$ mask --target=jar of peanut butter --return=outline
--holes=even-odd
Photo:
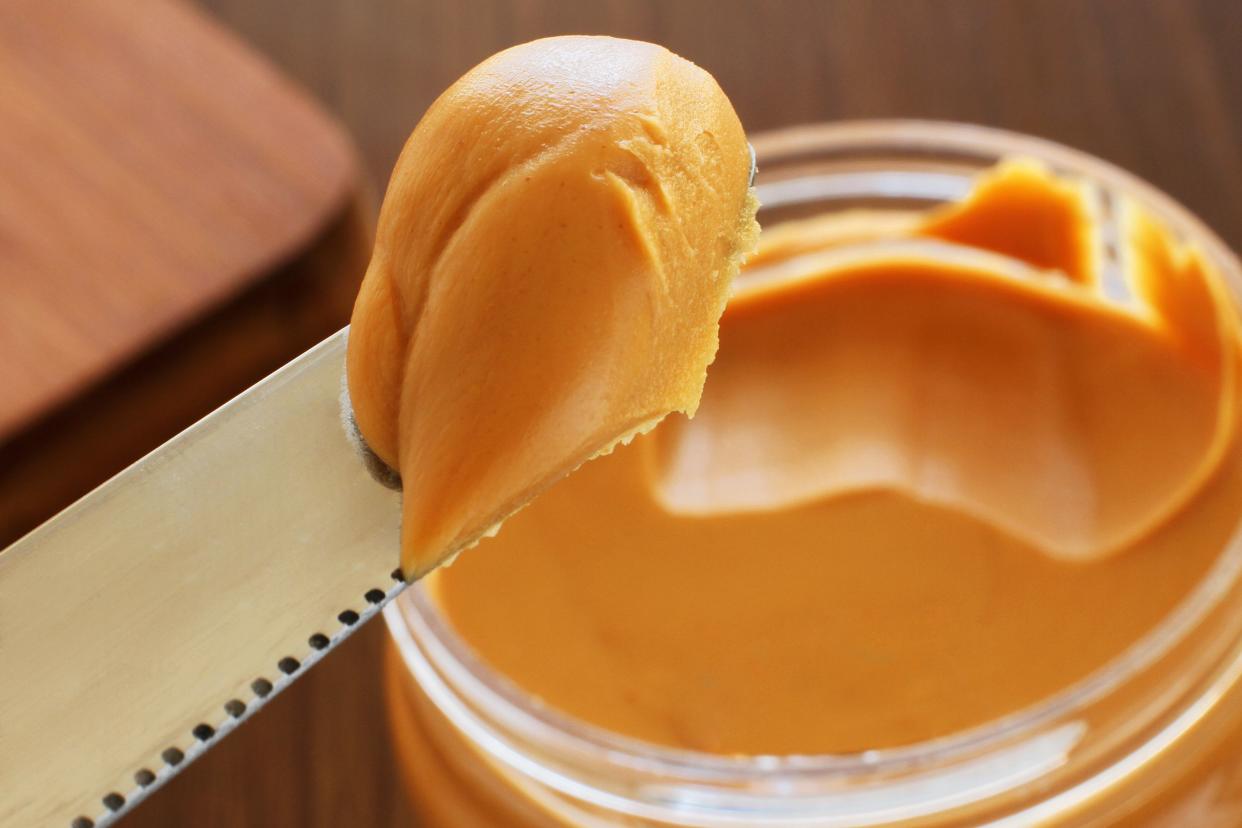
[[[977,127],[923,122],[865,122],[802,127],[754,137],[763,237],[736,284],[696,418],[677,417],[567,477],[453,566],[431,575],[387,609],[386,692],[401,777],[429,828],[590,826],[1232,826],[1242,823],[1242,462],[1238,299],[1242,266],[1218,237],[1167,196],[1110,164],[1042,140]]]

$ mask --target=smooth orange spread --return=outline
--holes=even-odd
[[[891,747],[949,734],[1016,711],[1067,687],[1117,656],[1172,610],[1211,566],[1239,520],[1242,486],[1236,430],[1238,327],[1217,275],[1134,203],[1115,203],[1117,256],[1105,256],[1098,192],[1018,160],[983,176],[969,199],[924,215],[849,214],[808,219],[766,232],[722,319],[720,349],[695,419],[676,418],[554,487],[474,555],[433,576],[429,585],[454,626],[483,659],[552,707],[615,731],[667,745],[725,753],[822,753]]]
[[[425,114],[400,156],[382,207],[374,254],[353,314],[347,365],[349,393],[360,434],[379,458],[400,472],[403,488],[402,564],[407,575],[417,576],[466,547],[576,466],[676,411],[694,412],[717,344],[717,323],[741,254],[753,244],[755,203],[749,191],[749,154],[742,128],[725,95],[707,72],[655,45],[609,38],[560,36],[515,47],[486,60],[446,91]]]

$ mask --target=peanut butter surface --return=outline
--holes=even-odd
[[[722,319],[720,349],[695,419],[677,417],[553,487],[474,554],[430,578],[430,589],[457,631],[485,662],[554,709],[610,730],[661,744],[720,753],[775,754],[837,753],[906,745],[986,723],[1047,698],[1107,664],[1166,616],[1201,579],[1237,526],[1242,500],[1242,473],[1237,442],[1237,322],[1216,275],[1135,204],[1116,204],[1119,256],[1105,256],[1096,193],[1027,162],[1012,162],[983,177],[964,202],[921,215],[848,214],[806,220],[767,230]]]
[[[742,128],[725,95],[707,72],[653,44],[599,37],[558,37],[528,43],[497,54],[466,74],[429,108],[401,154],[384,200],[373,257],[353,313],[347,364],[349,394],[358,430],[376,456],[400,473],[403,485],[402,566],[408,576],[417,576],[476,541],[558,478],[674,411],[694,412],[717,344],[717,326],[740,255],[753,245],[755,203],[749,191],[750,156]]]

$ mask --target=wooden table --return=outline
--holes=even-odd
[[[610,33],[659,41],[714,72],[750,130],[824,119],[914,116],[979,122],[1046,136],[1089,151],[1135,171],[1190,206],[1234,246],[1242,246],[1242,6],[1231,0],[859,0],[855,2],[723,2],[716,0],[597,2],[442,0],[206,0],[215,12],[320,96],[353,132],[373,179],[383,181],[407,133],[436,94],[478,60],[506,45],[557,32]],[[416,823],[391,773],[377,674],[382,628],[373,623],[247,725],[146,803],[125,824],[130,828],[145,826],[404,826]]]

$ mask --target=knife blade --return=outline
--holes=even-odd
[[[331,337],[145,457],[0,553],[0,826],[108,826],[252,714],[403,589],[398,570],[400,495],[373,480],[346,434],[339,412],[347,329]]]

